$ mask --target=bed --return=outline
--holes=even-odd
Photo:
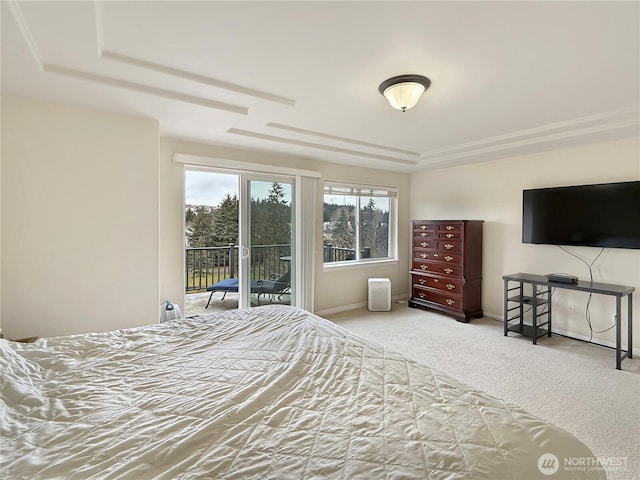
[[[365,340],[324,319],[294,307],[270,305],[257,308],[234,310],[144,327],[38,340],[30,345],[2,340],[1,478],[14,479],[297,479],[532,479],[607,478],[590,450],[572,435],[518,408],[464,385],[446,375]]]

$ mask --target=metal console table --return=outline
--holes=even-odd
[[[576,283],[550,282],[546,276],[523,273],[518,273],[503,276],[504,286],[504,336],[510,331],[529,336],[533,339],[533,343],[537,344],[537,339],[545,335],[551,336],[552,315],[551,310],[551,288],[559,288],[612,296],[616,297],[616,368],[621,370],[621,363],[624,358],[632,358],[632,297],[636,287],[584,281]],[[622,328],[621,303],[624,296],[628,296],[627,319],[627,351],[623,353],[621,345]],[[524,324],[524,307],[530,305],[532,312],[532,325]],[[531,292],[525,292],[524,284],[529,284]],[[518,283],[510,288],[510,282]]]

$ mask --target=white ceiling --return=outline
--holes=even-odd
[[[162,135],[243,148],[287,154],[348,164],[407,171],[442,167],[638,135],[640,94],[640,2],[394,2],[186,2],[142,1],[24,2],[2,1],[2,93],[91,107],[159,120]],[[376,88],[385,78],[406,73],[427,75],[433,83],[416,107],[404,113],[392,109]]]

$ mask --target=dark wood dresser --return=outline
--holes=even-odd
[[[482,272],[482,231],[483,221],[475,220],[413,220],[412,225],[413,244],[412,249],[412,289],[409,306],[436,310],[452,317],[461,322],[468,322],[470,317],[482,317],[481,296]]]

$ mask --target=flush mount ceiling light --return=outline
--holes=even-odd
[[[404,111],[413,107],[416,105],[420,97],[429,87],[431,83],[430,79],[424,76],[412,74],[402,75],[390,78],[382,82],[378,88],[379,92],[386,97],[393,108]]]

